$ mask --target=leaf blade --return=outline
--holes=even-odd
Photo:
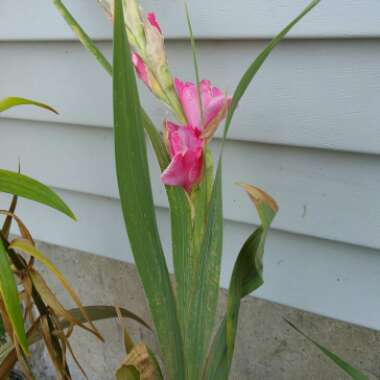
[[[0,101],[0,113],[12,108],[16,106],[25,105],[31,105],[48,110],[56,114],[58,114],[58,113],[55,109],[48,105],[44,103],[29,99],[20,97],[7,97]]]
[[[325,355],[335,363],[339,367],[345,372],[354,380],[369,380],[369,378],[361,372],[342,359],[337,355],[326,348],[308,336],[291,322],[286,319],[284,319],[286,323],[302,336],[316,347]]]
[[[207,220],[199,251],[192,254],[195,256],[196,261],[193,265],[193,279],[191,291],[190,304],[188,310],[188,332],[190,357],[189,364],[192,378],[200,378],[213,328],[215,318],[219,292],[219,284],[223,238],[223,222],[222,199],[221,172],[221,166],[219,166],[216,175],[215,182],[206,214]]]
[[[114,93],[114,117],[116,166],[120,197],[125,222],[132,250],[148,301],[156,329],[167,370],[171,379],[184,379],[184,368],[181,335],[178,320],[175,300],[158,231],[150,182],[141,110],[134,70],[131,60],[131,54],[124,22],[122,4],[120,0],[115,1],[113,85]]]
[[[43,264],[55,277],[61,284],[71,298],[81,311],[91,326],[93,332],[97,336],[102,340],[102,338],[95,325],[93,325],[80,301],[79,297],[72,287],[70,286],[69,282],[56,266],[35,247],[26,240],[16,239],[10,244],[9,248],[11,249],[20,251],[24,253],[33,257]]]
[[[7,377],[17,361],[17,356],[15,348],[11,343],[4,346],[0,346],[0,379],[7,378]],[[103,320],[118,317],[118,313],[114,306],[102,305],[93,305],[84,307],[92,322],[93,321]],[[35,323],[29,330],[27,335],[29,344],[31,345],[42,339],[42,334],[39,328],[39,323]],[[132,312],[124,308],[118,308],[122,316],[136,321],[151,331],[149,325],[138,316]],[[79,308],[75,308],[69,310],[75,320],[85,323],[85,320],[81,311]],[[60,323],[63,328],[68,328],[71,324],[71,322],[64,319]]]
[[[6,193],[19,196],[45,205],[57,210],[75,220],[76,219],[74,214],[62,199],[51,188],[32,178],[19,173],[14,172],[2,169],[0,169],[0,192]]]
[[[237,108],[239,102],[242,97],[250,84],[252,80],[272,51],[282,40],[292,28],[318,4],[321,0],[312,0],[306,8],[294,19],[278,34],[273,38],[270,42],[262,51],[259,55],[249,67],[243,75],[237,87],[234,92],[234,94],[229,112],[227,116],[223,134],[224,139],[227,136],[231,123],[234,114]]]
[[[0,292],[10,321],[19,343],[25,353],[29,353],[28,345],[24,325],[23,317],[21,312],[20,301],[15,280],[11,268],[6,247],[2,237],[0,237]]]
[[[185,192],[180,187],[165,186],[170,207],[173,258],[176,278],[176,283],[181,285],[185,280],[184,269],[186,259],[189,255],[189,241],[191,238],[191,212]],[[103,54],[60,0],[52,0],[55,6],[85,48],[112,77],[113,74],[113,67]],[[143,125],[144,129],[150,140],[160,167],[161,171],[165,170],[170,161],[165,145],[160,134],[154,126],[151,120],[143,108],[141,107]]]
[[[282,40],[293,26],[295,25],[321,1],[319,0],[314,0],[294,19],[277,35],[270,42],[248,68],[242,77],[234,93],[231,105],[225,122],[217,168],[217,174],[221,167],[225,141],[235,112],[239,102],[250,84],[252,80],[272,51]],[[220,380],[228,377],[230,365],[229,357],[233,348],[231,345],[233,335],[228,338],[227,330],[228,322],[226,318],[222,323],[212,343],[204,370],[203,375],[203,379],[214,380]],[[260,286],[261,280],[259,276],[255,281],[255,286]],[[213,188],[215,188],[218,178],[216,177],[214,181]],[[230,322],[229,329],[231,334],[231,328],[235,325]],[[225,341],[226,347],[220,347]],[[252,233],[248,240],[254,238]]]
[[[278,209],[277,205],[272,198],[259,188],[244,184],[243,187],[254,202],[262,224],[251,234],[242,247],[235,263],[228,291],[227,306],[227,310],[226,315],[220,326],[212,344],[204,371],[203,378],[217,380],[227,379],[231,365],[238,322],[241,299],[262,285],[263,281],[262,271],[263,267],[262,260],[264,252],[264,246],[267,234],[271,223]]]
[[[165,186],[170,208],[172,243],[172,248],[176,282],[178,289],[183,289],[187,274],[185,270],[187,258],[190,254],[189,249],[191,237],[191,212],[187,197],[183,189],[178,187]],[[53,3],[71,28],[82,44],[87,50],[112,77],[113,74],[113,67],[94,43],[60,0],[53,0]],[[150,140],[160,167],[161,171],[165,170],[170,161],[166,147],[160,134],[143,108],[141,106],[142,121],[144,129]],[[185,299],[181,294],[184,292],[179,291],[177,295],[178,303],[185,304]]]

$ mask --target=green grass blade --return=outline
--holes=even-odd
[[[156,329],[167,371],[170,379],[184,379],[184,367],[181,336],[177,316],[176,305],[162,248],[157,226],[149,174],[141,110],[134,70],[131,60],[130,49],[124,24],[124,19],[121,0],[116,0],[115,5],[114,44],[114,71],[113,76],[115,147],[117,177],[122,208],[128,234],[132,250],[148,301]]]
[[[20,305],[20,301],[14,276],[10,266],[7,250],[2,237],[0,237],[0,293],[8,316],[14,330],[19,343],[25,353],[29,353],[28,345],[25,331],[23,318]]]
[[[288,320],[284,319],[286,323],[301,335],[315,346],[325,355],[335,363],[339,367],[353,379],[356,380],[369,380],[369,378],[361,372],[346,362],[338,356],[321,345],[311,338],[309,337],[292,323]]]
[[[16,106],[25,105],[31,105],[48,110],[56,114],[58,114],[58,113],[55,109],[48,105],[47,104],[36,101],[33,100],[20,97],[8,97],[0,101],[0,112],[3,112],[7,110]]]
[[[47,186],[29,177],[22,174],[1,169],[0,170],[0,192],[7,193],[28,199],[48,206],[61,212],[75,220],[74,214],[61,198],[51,189]]]

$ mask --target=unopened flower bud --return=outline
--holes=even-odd
[[[144,48],[145,44],[145,36],[142,15],[141,11],[138,4],[135,0],[123,0],[123,5],[124,13],[126,24],[128,31],[128,35],[129,41],[134,48],[140,52],[142,52]],[[98,1],[108,16],[113,22],[114,19],[114,0],[98,0]]]

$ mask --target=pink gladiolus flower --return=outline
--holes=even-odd
[[[160,27],[157,21],[156,16],[154,12],[151,12],[147,14],[147,19],[152,26],[154,27],[162,34],[161,28]]]
[[[148,73],[144,62],[142,58],[136,53],[132,53],[132,61],[138,76],[139,76],[140,79],[150,88]]]
[[[226,97],[224,93],[219,89],[211,86],[211,82],[207,80],[202,80],[200,83],[200,88],[204,117],[204,129],[215,119],[220,116],[227,103],[227,107],[231,104],[232,97]],[[185,113],[189,125],[202,130],[201,115],[199,104],[197,85],[191,82],[183,82],[176,78],[175,81],[176,90]]]
[[[166,135],[169,147],[169,151],[172,161],[161,176],[161,181],[167,185],[176,186],[180,186],[189,192],[194,185],[199,182],[202,174],[203,166],[203,156],[204,142],[201,138],[201,134],[199,130],[191,126],[179,126],[170,122],[166,122]]]

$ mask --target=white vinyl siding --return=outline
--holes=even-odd
[[[335,0],[321,3],[272,54],[239,105],[226,146],[223,184],[226,225],[222,285],[226,287],[238,249],[257,222],[256,211],[246,195],[233,183],[243,181],[263,187],[278,200],[280,211],[269,236],[265,259],[265,284],[257,294],[261,297],[328,316],[380,329],[380,60],[380,4],[377,0],[343,1]],[[20,201],[19,213],[30,226],[32,233],[39,239],[123,260],[132,260],[117,200],[113,153],[111,79],[77,42],[48,0],[20,1],[3,0],[0,4],[0,98],[11,95],[29,97],[47,102],[58,109],[59,116],[25,106],[3,114],[0,120],[0,167],[16,169],[20,158],[23,171],[55,187],[78,215],[78,223],[73,222],[53,211],[27,201]],[[198,42],[201,74],[231,94],[243,71],[273,35],[306,5],[306,1],[282,0],[193,1],[190,6]],[[157,10],[163,29],[168,32],[167,48],[174,74],[190,81],[193,77],[191,51],[186,40],[182,2],[170,0],[144,2],[145,10]],[[94,0],[68,0],[64,2],[89,30],[107,56],[111,56],[111,27]],[[153,154],[149,152],[152,165],[152,179],[159,222],[166,251],[170,253],[170,230],[165,194],[159,180]],[[142,88],[142,102],[159,127],[167,112],[146,90]],[[3,208],[5,198],[0,199]]]

